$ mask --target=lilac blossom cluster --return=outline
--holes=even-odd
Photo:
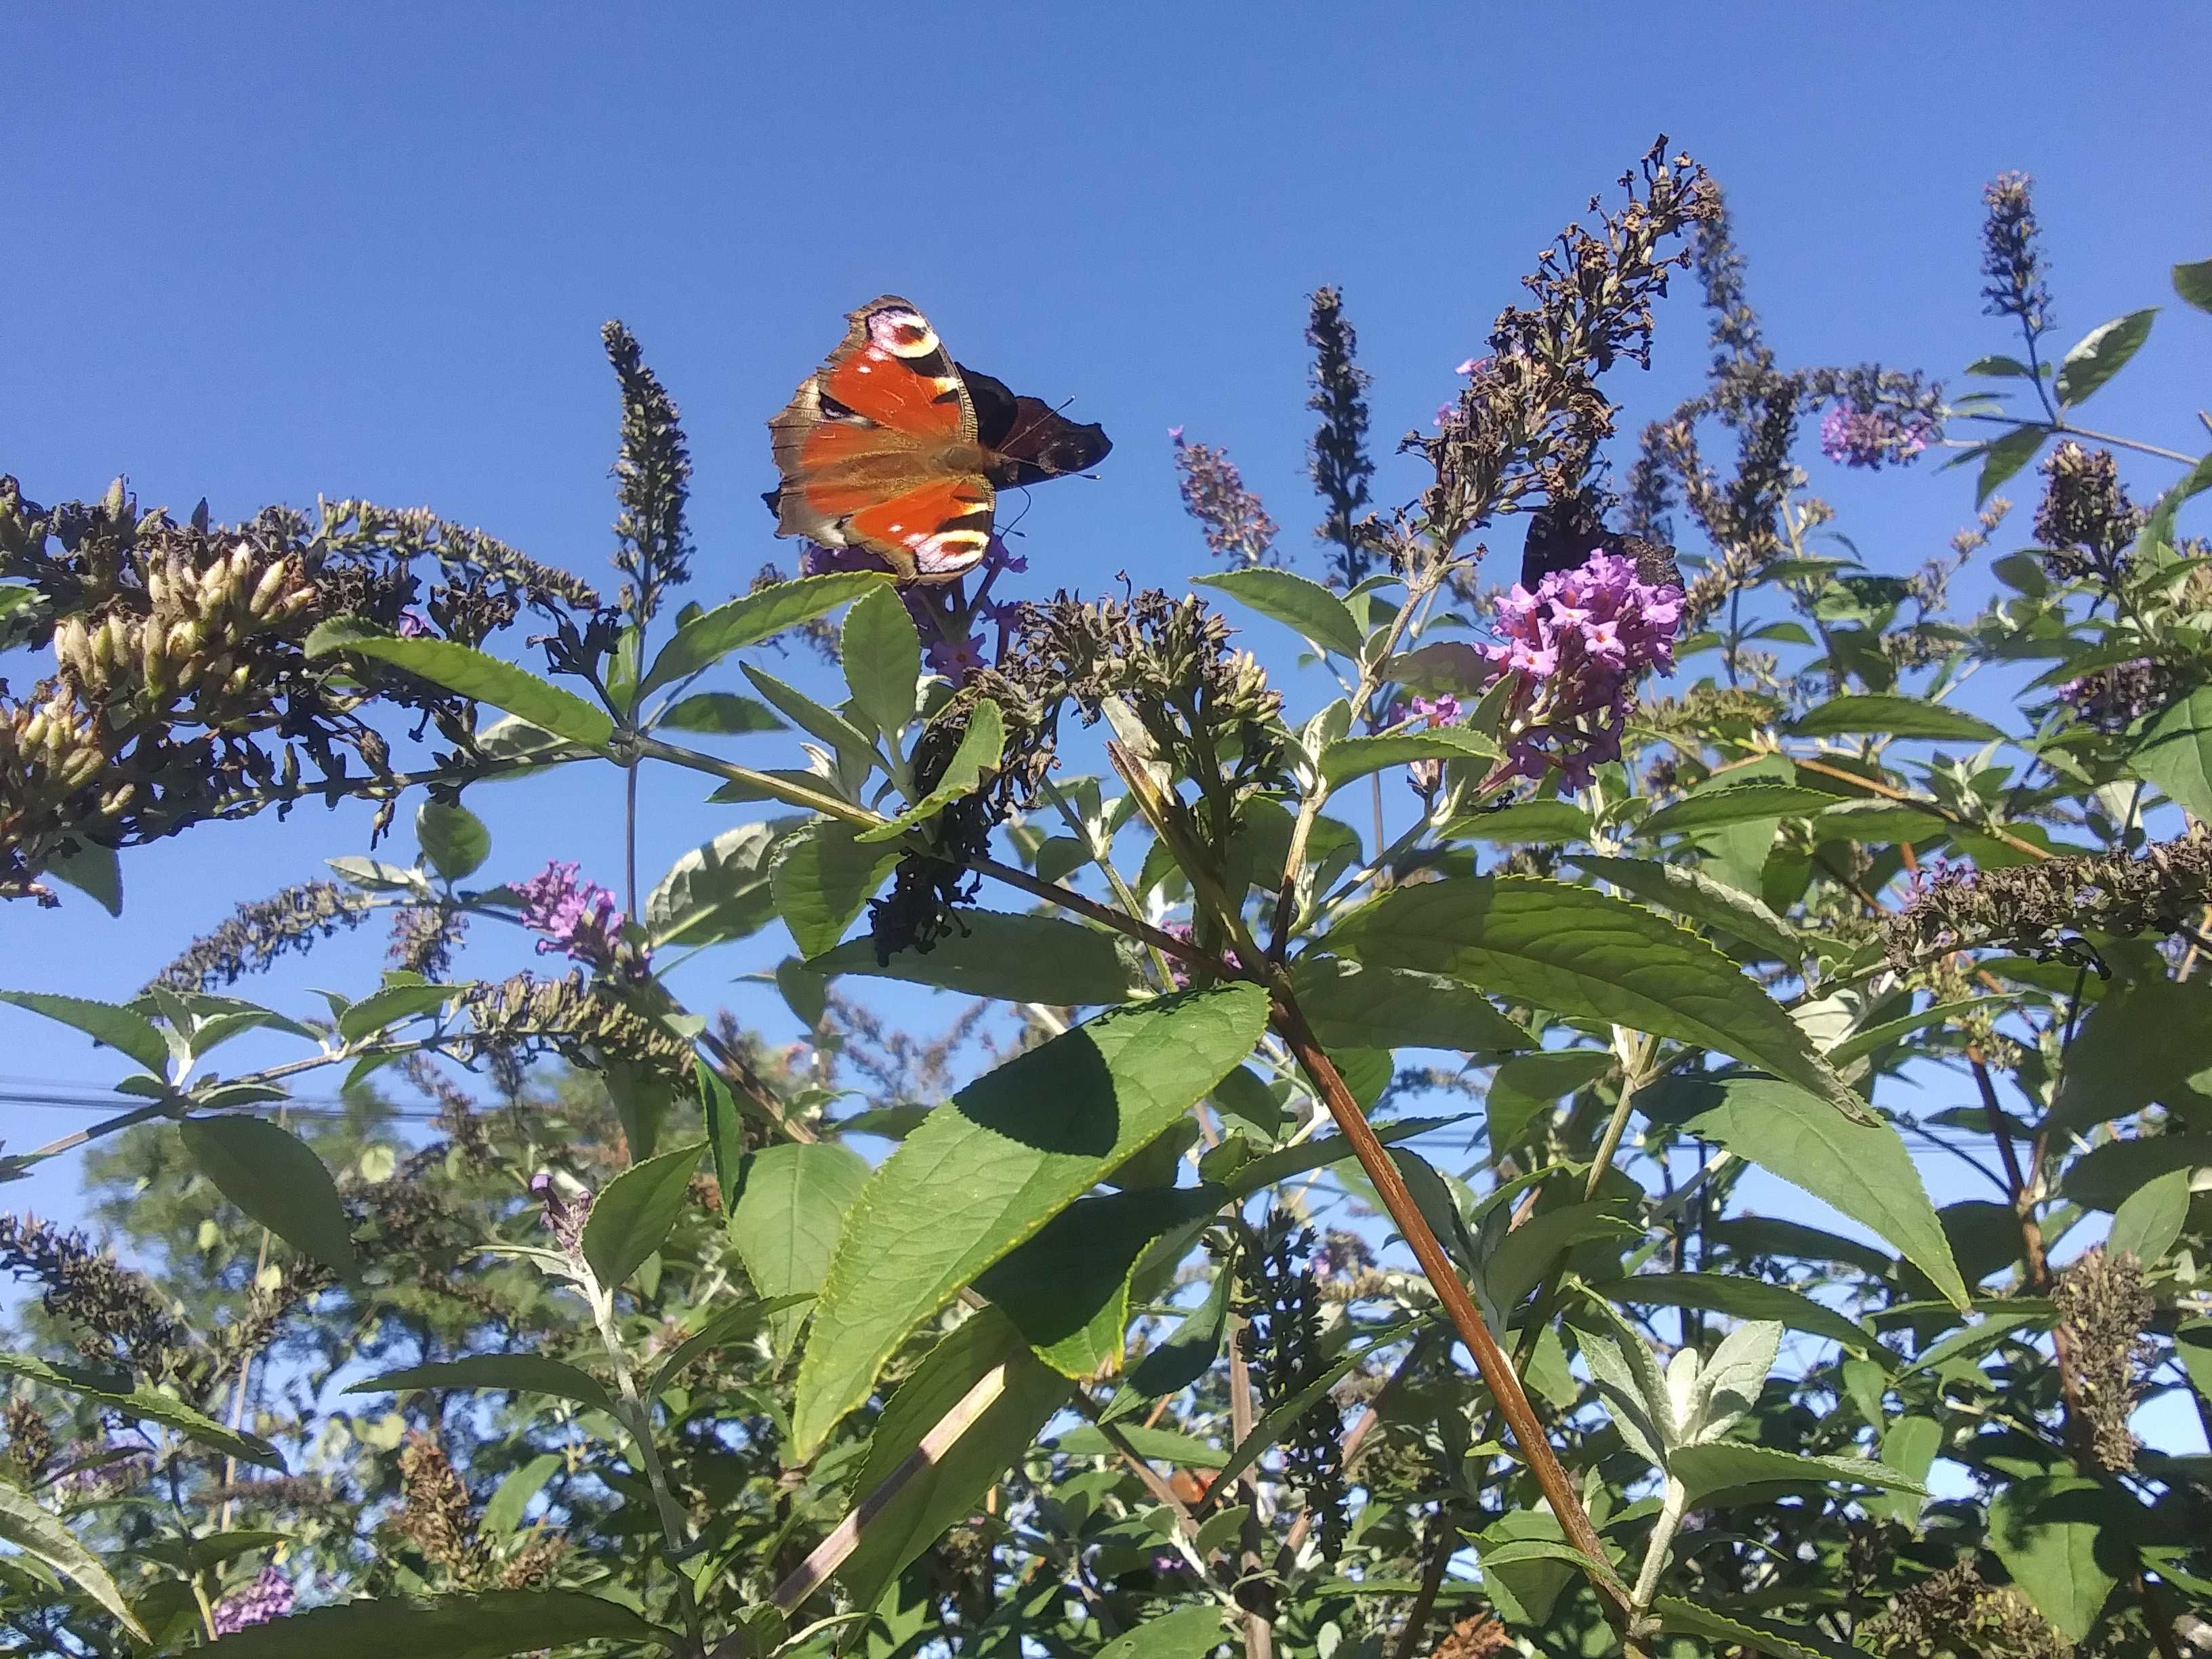
[[[2151,659],[2139,659],[2098,670],[2061,684],[2057,694],[2076,719],[2111,732],[2123,730],[2165,701],[2173,689],[2173,675],[2164,665]]]
[[[1501,672],[1523,676],[1506,762],[1511,774],[1540,780],[1555,766],[1570,788],[1587,787],[1597,765],[1618,759],[1636,678],[1650,669],[1671,670],[1684,593],[1678,586],[1643,582],[1632,559],[1600,550],[1576,569],[1548,574],[1533,594],[1518,583],[1495,601],[1496,627],[1502,642],[1475,647]]]
[[[1831,406],[1821,421],[1820,441],[1823,453],[1833,462],[1853,468],[1876,470],[1885,465],[1907,465],[1925,449],[1933,428],[1922,421],[1899,418],[1887,410],[1839,404]]]
[[[1202,525],[1207,547],[1216,556],[1247,568],[1275,562],[1271,556],[1279,526],[1266,511],[1258,496],[1245,486],[1239,472],[1224,451],[1202,443],[1187,443],[1181,426],[1170,429],[1181,495],[1187,512]]]
[[[996,645],[1002,650],[1017,608],[1014,603],[994,601],[988,595],[1000,573],[1024,574],[1029,568],[1027,557],[1013,553],[1001,538],[994,535],[976,568],[981,578],[973,599],[967,599],[964,584],[906,584],[898,591],[922,641],[926,665],[957,687],[992,661],[992,643],[985,629],[997,629]],[[883,563],[864,550],[836,549],[809,544],[800,560],[800,574],[813,575],[843,570],[879,570]]]
[[[249,1584],[216,1601],[213,1609],[212,1628],[218,1637],[236,1633],[248,1627],[288,1616],[294,1608],[295,1595],[293,1584],[276,1567],[265,1565]]]
[[[544,935],[536,946],[538,955],[559,951],[598,969],[611,969],[616,963],[620,935],[626,920],[610,890],[598,884],[579,881],[577,863],[553,860],[542,872],[514,888],[521,906],[522,925]]]

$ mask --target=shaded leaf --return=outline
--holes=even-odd
[[[1179,1322],[1176,1328],[1143,1356],[1102,1414],[1102,1421],[1112,1422],[1140,1408],[1145,1403],[1188,1387],[1210,1370],[1219,1355],[1236,1276],[1233,1259],[1218,1264],[1204,1299]]]
[[[86,840],[79,840],[71,851],[58,854],[47,861],[45,872],[93,898],[112,917],[122,914],[123,891],[118,854],[115,849]]]
[[[1328,1049],[1418,1047],[1462,1051],[1498,1052],[1534,1047],[1536,1041],[1470,986],[1449,977],[1407,969],[1372,967],[1336,957],[1308,956],[1300,959],[1292,975],[1297,997],[1316,1036]]]
[[[417,811],[416,821],[418,845],[424,859],[447,880],[460,880],[481,867],[491,848],[489,830],[474,812],[459,803],[426,799]]]
[[[671,1351],[654,1373],[646,1393],[655,1396],[672,1383],[685,1367],[702,1355],[742,1340],[780,1315],[801,1310],[814,1298],[810,1291],[758,1298],[724,1309]]]
[[[2074,1642],[2084,1641],[2118,1581],[2116,1540],[2104,1541],[2103,1488],[2095,1481],[2075,1476],[2051,1476],[2018,1481],[1998,1492],[1989,1508],[1987,1541],[2020,1589],[2045,1618]]]
[[[978,700],[970,708],[962,738],[938,781],[921,799],[888,823],[861,831],[857,839],[865,844],[892,841],[933,817],[947,805],[976,791],[987,775],[997,771],[1002,759],[1004,742],[1003,718],[997,704],[988,698]]]
[[[658,724],[668,729],[721,735],[750,734],[787,730],[787,725],[774,711],[757,700],[732,693],[714,692],[695,694],[679,700],[663,714]]]
[[[1863,1326],[1797,1291],[1750,1277],[1732,1274],[1671,1273],[1638,1275],[1589,1286],[1594,1292],[1622,1303],[1703,1310],[1752,1320],[1771,1321],[1839,1343],[1848,1352],[1887,1360],[1889,1354]]]
[[[347,1386],[345,1394],[452,1389],[525,1392],[564,1398],[612,1414],[616,1407],[605,1387],[580,1369],[541,1355],[520,1352],[471,1356],[452,1361],[431,1363],[389,1372]]]
[[[855,603],[847,616],[841,635],[842,665],[855,708],[881,732],[896,734],[914,719],[921,659],[921,642],[915,623],[895,589],[880,586]]]
[[[1213,1652],[1225,1638],[1224,1613],[1214,1605],[1183,1607],[1124,1633],[1101,1649],[1096,1659],[1201,1659]]]
[[[227,1659],[297,1659],[305,1653],[322,1659],[508,1659],[540,1650],[563,1650],[595,1638],[675,1648],[680,1639],[619,1603],[574,1590],[548,1589],[495,1591],[416,1600],[392,1595],[324,1606],[243,1629],[210,1645],[207,1650]]]
[[[1462,726],[1446,726],[1417,731],[1375,736],[1348,736],[1329,744],[1320,757],[1321,775],[1331,792],[1354,780],[1389,768],[1421,760],[1471,760],[1493,763],[1502,759],[1502,751],[1492,739]]]
[[[2133,312],[2097,326],[2065,353],[2057,368],[2054,385],[2058,400],[2063,406],[2075,406],[2087,399],[2124,367],[2147,340],[2159,308],[2150,307]]]
[[[242,1460],[283,1472],[285,1465],[279,1450],[257,1435],[228,1428],[185,1402],[126,1377],[74,1364],[51,1362],[29,1355],[0,1352],[0,1372],[93,1399],[127,1417],[161,1422],[200,1443]]]
[[[303,1254],[325,1264],[350,1282],[358,1270],[351,1244],[351,1227],[332,1177],[317,1155],[295,1136],[273,1121],[249,1115],[192,1116],[179,1125],[185,1148],[198,1168],[232,1204]]]
[[[2212,312],[2212,259],[2200,262],[2177,264],[2171,268],[2172,283],[2176,294],[2188,304],[2200,310]]]
[[[1685,1485],[1693,1505],[1711,1494],[1736,1488],[1762,1486],[1821,1486],[1841,1484],[1925,1493],[1920,1483],[1880,1462],[1850,1455],[1806,1456],[1742,1441],[1717,1441],[1676,1449],[1669,1456],[1668,1472]]]
[[[1116,947],[1115,936],[1054,915],[962,909],[955,913],[955,927],[926,952],[906,949],[880,963],[872,939],[857,939],[808,960],[806,966],[817,974],[878,976],[939,987],[968,995],[1062,1006],[1124,1003],[1140,988],[1135,970]]]
[[[496,707],[554,736],[591,747],[605,744],[614,734],[611,716],[600,708],[516,665],[450,641],[427,637],[403,638],[373,629],[354,618],[340,617],[317,625],[305,644],[309,658],[339,653],[384,662],[467,698]]]
[[[0,1001],[22,1007],[91,1036],[96,1042],[115,1048],[158,1076],[163,1073],[169,1056],[167,1045],[160,1030],[150,1021],[129,1009],[96,1000],[48,993],[0,990]]]
[[[2133,769],[2197,818],[2212,818],[2212,685],[2202,685],[2164,708],[2148,726],[2130,762]]]
[[[1804,948],[1787,923],[1761,902],[1692,867],[1647,860],[1571,854],[1571,860],[1583,870],[1641,898],[1692,918],[1796,968],[1802,963]]]
[[[2172,1169],[2152,1180],[2124,1200],[2115,1212],[2106,1242],[2106,1250],[2116,1255],[2124,1252],[2133,1255],[2146,1267],[2156,1265],[2174,1245],[2186,1221],[2191,1200],[2191,1174],[2187,1169]]]
[[[1815,1627],[1784,1624],[1758,1614],[1718,1611],[1677,1596],[1658,1596],[1652,1607],[1665,1632],[1735,1644],[1738,1650],[1770,1656],[1774,1659],[1856,1659],[1869,1650],[1834,1639]]]
[[[1194,585],[1216,587],[1264,616],[1293,629],[1317,647],[1358,662],[1365,642],[1358,622],[1342,599],[1326,586],[1285,569],[1258,567],[1194,579]]]
[[[1753,780],[1706,788],[1686,796],[1645,818],[1637,830],[1641,836],[1654,837],[1668,834],[1698,832],[1738,824],[1813,815],[1834,804],[1834,795],[1777,780]]]
[[[680,856],[653,889],[646,902],[644,921],[653,950],[675,943],[696,946],[744,938],[759,930],[775,913],[769,866],[777,844],[803,821],[785,818],[741,825]]]
[[[1977,483],[1975,503],[1978,511],[1996,490],[2033,459],[2052,429],[2044,425],[2029,423],[2020,425],[1981,447],[1977,452],[1984,459]]]
[[[64,1527],[59,1519],[39,1505],[32,1497],[8,1481],[0,1481],[0,1536],[70,1580],[141,1641],[149,1638],[101,1562]]]

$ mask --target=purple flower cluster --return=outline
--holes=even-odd
[[[1575,569],[1548,574],[1533,595],[1517,583],[1495,602],[1496,627],[1503,642],[1475,647],[1501,671],[1524,678],[1508,747],[1508,765],[1513,774],[1539,780],[1555,766],[1570,788],[1588,786],[1596,765],[1619,759],[1635,679],[1646,670],[1671,670],[1684,592],[1673,584],[1650,585],[1640,580],[1633,560],[1600,550]]]
[[[1416,696],[1396,711],[1396,719],[1419,718],[1431,728],[1457,723],[1464,714],[1457,697],[1445,692],[1432,698]],[[1408,781],[1416,793],[1426,797],[1433,794],[1442,782],[1443,762],[1432,759],[1413,761],[1408,763]]]
[[[521,902],[523,925],[546,936],[537,944],[538,955],[561,951],[572,958],[604,970],[614,966],[625,915],[617,908],[611,891],[596,884],[579,882],[577,863],[553,860],[540,873],[514,889]]]
[[[1169,970],[1175,989],[1181,990],[1188,989],[1192,981],[1189,971],[1178,958],[1169,957],[1168,961]],[[1186,944],[1194,943],[1194,930],[1189,923],[1172,922],[1163,925],[1161,932]],[[1234,949],[1224,945],[1218,953],[1221,960],[1232,968],[1242,968],[1241,960]]]
[[[1832,462],[1855,468],[1877,470],[1884,465],[1906,465],[1924,450],[1933,430],[1925,422],[1899,418],[1885,410],[1839,404],[1829,407],[1820,424],[1820,441],[1823,453]]]
[[[2140,659],[2100,669],[2063,684],[2057,694],[2077,719],[2110,732],[2123,730],[2163,702],[2172,688],[2172,675],[2164,665],[2151,659]]]
[[[273,1565],[264,1566],[248,1585],[217,1601],[213,1608],[213,1628],[217,1637],[236,1633],[246,1628],[289,1615],[295,1605],[295,1588],[289,1580]]]
[[[1248,568],[1269,562],[1279,526],[1266,511],[1259,497],[1244,485],[1239,471],[1223,450],[1201,443],[1187,443],[1181,427],[1169,428],[1179,477],[1179,490],[1187,512],[1202,525],[1207,547],[1216,556]]]
[[[562,1249],[573,1255],[580,1253],[582,1231],[589,1216],[594,1195],[589,1188],[579,1187],[573,1192],[564,1191],[550,1172],[542,1170],[532,1176],[528,1189],[540,1199],[544,1210],[542,1218]]]

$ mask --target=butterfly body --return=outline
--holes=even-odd
[[[1094,465],[1112,447],[1101,428],[1068,422],[1038,399],[1016,396],[999,380],[953,363],[926,318],[906,300],[886,295],[849,313],[847,337],[769,424],[782,483],[766,498],[778,518],[778,534],[872,553],[907,581],[950,582],[981,562],[990,542],[998,489],[1018,487]]]

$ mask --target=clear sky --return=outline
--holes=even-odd
[[[0,267],[0,462],[35,500],[93,495],[125,471],[144,502],[240,519],[265,502],[354,495],[436,509],[612,586],[608,481],[617,410],[596,329],[623,317],[682,404],[696,459],[696,596],[724,598],[771,556],[790,562],[757,497],[773,481],[762,423],[838,336],[842,312],[886,289],[922,304],[958,357],[1106,427],[1118,446],[1097,479],[1037,490],[1024,522],[1030,591],[1176,580],[1208,562],[1176,498],[1166,428],[1227,446],[1303,554],[1316,511],[1303,477],[1305,295],[1340,283],[1370,368],[1378,438],[1425,423],[1541,246],[1662,132],[1708,165],[1728,191],[1755,299],[1785,362],[1881,361],[1945,374],[2009,341],[1978,313],[1976,235],[1982,182],[2010,167],[2036,174],[2065,341],[2122,311],[2167,301],[2166,266],[2212,254],[2201,67],[2212,58],[2212,14],[2201,4],[1947,6],[652,6],[15,4],[0,16],[9,254]],[[0,983],[118,998],[239,900],[320,874],[325,856],[365,850],[366,812],[313,808],[125,853],[125,915],[0,906]],[[610,775],[483,789],[499,879],[566,856],[615,881],[619,800]],[[1876,568],[1909,572],[1972,514],[1965,473],[1818,477]],[[2212,327],[2170,306],[2142,357],[2095,405],[2102,424],[2194,453]],[[1662,315],[1655,372],[1616,371],[1635,427],[1691,390],[1705,362],[1704,326],[1687,283]],[[107,1060],[27,1016],[0,1009],[0,1075],[106,1082]],[[726,823],[689,778],[648,779],[644,879]],[[792,1029],[771,1000],[724,982],[783,953],[778,931],[684,969],[684,994]],[[368,981],[382,944],[368,931],[276,977],[272,994]],[[0,1107],[0,1134],[17,1151],[83,1121],[82,1114]],[[28,1201],[69,1213],[74,1170],[37,1178]],[[520,965],[512,945],[471,958],[480,972]],[[1381,496],[1410,495],[1414,475],[1385,465]]]

